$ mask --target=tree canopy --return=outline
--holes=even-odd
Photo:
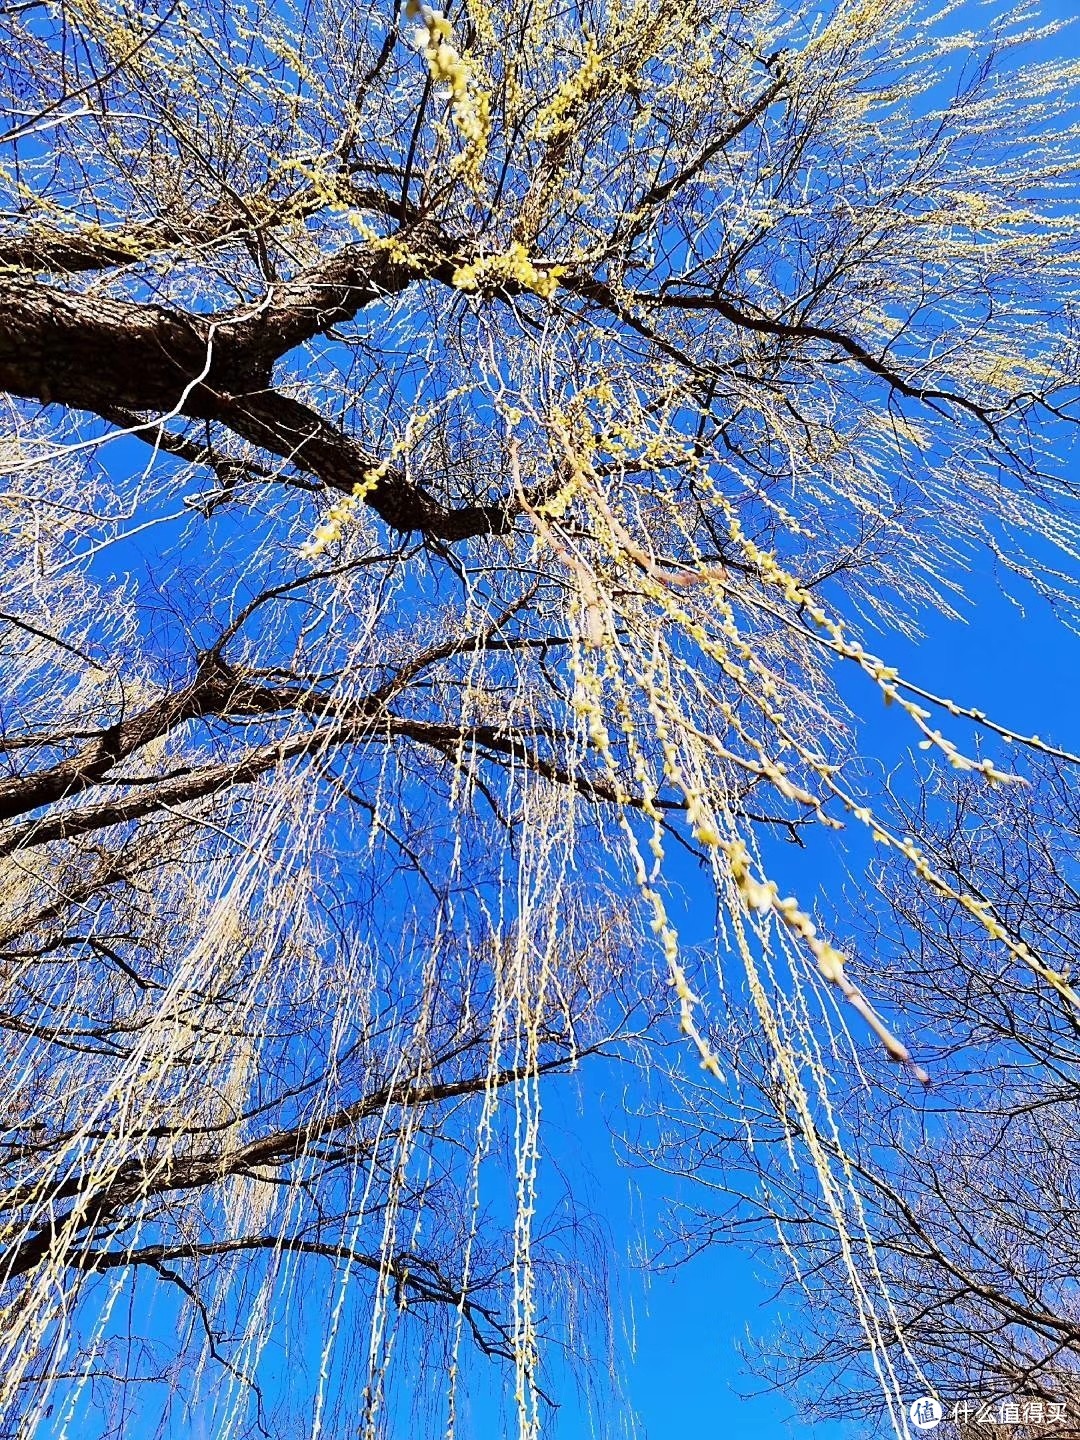
[[[540,1432],[563,1355],[604,1356],[603,1245],[583,1202],[540,1185],[542,1095],[560,1073],[620,1070],[669,1077],[657,1105],[674,1170],[740,1169],[786,1255],[850,1297],[852,1320],[794,1362],[864,1365],[866,1409],[901,1428],[912,1374],[946,1394],[958,1377],[954,1327],[993,1325],[978,1365],[1048,1405],[1076,1395],[1075,1235],[1040,1251],[1038,1238],[1074,1206],[1077,1172],[1063,1161],[1040,1197],[997,1197],[994,1225],[1022,1239],[1007,1257],[965,1257],[990,1117],[1007,1114],[1039,1154],[1075,1135],[1078,1092],[1071,797],[1077,757],[900,672],[889,646],[962,605],[966,573],[990,567],[1076,623],[1080,517],[1061,453],[1076,416],[1078,63],[1024,58],[1041,38],[1036,9],[835,0],[822,10],[769,0],[398,3],[33,0],[0,8],[0,389],[3,399],[0,1026],[9,1092],[0,1159],[0,1434],[389,1434],[398,1355],[416,1430],[454,1434],[469,1375],[496,1365],[523,1438]],[[927,1215],[920,1107],[944,1071],[966,1116],[947,1190]],[[815,903],[814,856],[874,851],[851,950]],[[899,793],[867,765],[859,718],[888,706],[917,750],[922,777]],[[683,882],[716,922],[710,946],[684,944]],[[707,1205],[687,1217],[673,1246],[722,1234]],[[990,1093],[970,1075],[1009,1052]]]

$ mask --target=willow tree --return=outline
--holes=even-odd
[[[64,0],[4,7],[0,387],[4,392],[3,1033],[10,1092],[4,1141],[1,1382],[8,1433],[241,1433],[377,1433],[387,1424],[391,1352],[422,1344],[434,1377],[407,1388],[427,1425],[452,1431],[470,1344],[504,1364],[523,1436],[541,1426],[553,1346],[576,1342],[566,1232],[546,1223],[539,1177],[541,1077],[626,1043],[655,1017],[654,974],[672,983],[669,1027],[718,1087],[728,1082],[709,994],[738,972],[783,1096],[804,1126],[823,1203],[843,1238],[854,1222],[839,1114],[824,1108],[831,995],[918,1090],[925,1073],[875,1012],[873,965],[858,988],[811,912],[812,873],[776,841],[824,831],[871,835],[889,866],[962,910],[1054,1006],[1077,1004],[1067,978],[963,876],[943,872],[848,761],[859,749],[849,705],[892,704],[934,764],[1005,785],[974,734],[1002,726],[896,671],[888,641],[958,595],[965,566],[987,556],[1071,609],[1076,512],[1051,459],[1074,377],[1076,66],[1017,62],[1034,18],[1017,10],[975,34],[958,5],[922,15],[905,0],[845,0],[827,7],[608,0],[563,7],[468,0],[461,10],[351,3],[131,6],[120,0]],[[714,964],[690,966],[668,889],[669,856],[688,847],[708,875],[720,919]],[[893,1382],[871,1282],[846,1237],[841,1256],[887,1389]],[[437,1345],[413,1320],[442,1315]]]

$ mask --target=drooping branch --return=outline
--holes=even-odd
[[[136,1250],[83,1250],[67,1258],[67,1264],[89,1273],[147,1264],[155,1269],[166,1264],[266,1252],[318,1257],[390,1277],[401,1300],[445,1305],[462,1309],[479,1347],[484,1354],[513,1359],[512,1340],[508,1325],[501,1321],[494,1308],[477,1298],[491,1278],[464,1285],[441,1274],[435,1263],[411,1252],[397,1257],[361,1252],[347,1243],[276,1234],[256,1234],[222,1240],[192,1241],[180,1244],[143,1246]]]
[[[130,1160],[104,1180],[100,1172],[81,1172],[56,1182],[44,1196],[38,1186],[28,1193],[10,1192],[0,1200],[7,1210],[47,1198],[50,1210],[71,1200],[76,1202],[66,1213],[55,1215],[0,1255],[0,1286],[31,1271],[51,1253],[73,1257],[86,1245],[85,1234],[116,1217],[129,1205],[171,1193],[204,1189],[221,1183],[226,1177],[250,1175],[254,1169],[293,1165],[329,1136],[339,1134],[392,1109],[417,1109],[472,1095],[485,1094],[519,1081],[523,1072],[516,1066],[445,1081],[418,1078],[384,1085],[333,1113],[258,1137],[230,1150],[168,1156],[158,1160]],[[541,1075],[567,1069],[598,1047],[580,1050],[564,1039],[559,1054],[533,1064],[530,1074]],[[431,1062],[434,1070],[453,1058],[460,1046]]]

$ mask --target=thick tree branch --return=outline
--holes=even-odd
[[[379,463],[361,444],[306,405],[271,388],[273,363],[288,351],[367,306],[401,292],[418,277],[415,269],[375,245],[352,247],[271,291],[262,305],[208,317],[184,313],[169,307],[64,292],[23,279],[0,279],[0,389],[23,398],[87,410],[111,421],[138,411],[213,421],[315,477],[330,488],[349,494]],[[516,512],[503,501],[446,508],[392,466],[365,498],[390,528],[449,542],[508,530]],[[431,255],[432,269],[441,273],[450,262]]]

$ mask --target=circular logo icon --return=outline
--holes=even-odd
[[[913,1425],[920,1431],[928,1431],[934,1429],[941,1423],[944,1413],[943,1408],[939,1401],[933,1397],[925,1396],[918,1399],[909,1406],[909,1416]]]

